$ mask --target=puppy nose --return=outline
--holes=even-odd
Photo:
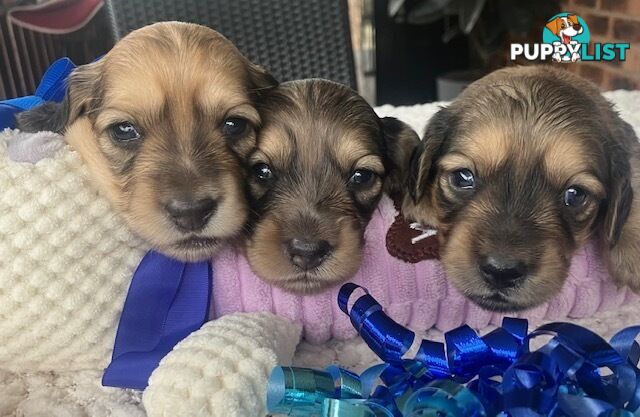
[[[482,259],[479,266],[484,279],[492,288],[501,289],[512,288],[526,275],[527,269],[524,263],[518,261],[495,256],[487,256]]]
[[[173,199],[166,204],[165,208],[174,224],[184,231],[194,232],[200,230],[204,227],[215,212],[217,208],[217,202],[209,198],[204,199],[187,201],[183,200]]]
[[[313,269],[321,264],[325,259],[332,249],[331,245],[325,240],[315,240],[294,238],[287,243],[287,250],[293,264],[305,270]]]

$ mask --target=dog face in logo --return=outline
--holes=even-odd
[[[568,15],[564,17],[558,17],[547,23],[546,27],[555,35],[559,37],[563,44],[569,44],[573,37],[583,33],[584,29],[581,24],[580,24],[576,15]]]

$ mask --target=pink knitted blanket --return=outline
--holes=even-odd
[[[449,283],[438,260],[427,260],[412,264],[396,258],[388,253],[385,240],[386,234],[397,213],[391,200],[385,196],[374,214],[365,234],[364,260],[357,274],[350,280],[368,289],[394,320],[415,330],[426,330],[433,327],[446,331],[465,323],[476,329],[481,329],[491,324],[499,324],[503,315],[486,311],[467,300]],[[339,310],[336,302],[339,286],[318,295],[310,296],[295,296],[264,283],[251,270],[245,258],[229,248],[218,255],[214,261],[214,277],[211,318],[234,312],[268,311],[302,323],[304,327],[304,338],[313,343],[322,343],[331,338],[345,339],[357,336],[347,316]],[[591,243],[576,252],[563,290],[548,303],[515,316],[536,319],[561,320],[566,317],[577,318],[587,317],[600,310],[612,309],[637,296],[627,289],[617,289],[616,285],[609,281],[606,269],[601,263],[595,245]]]

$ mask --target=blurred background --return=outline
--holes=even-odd
[[[495,69],[512,64],[509,60],[509,43],[540,42],[544,25],[551,16],[562,11],[573,11],[585,20],[590,29],[592,42],[631,42],[626,61],[567,64],[561,66],[592,80],[604,89],[640,89],[640,0],[239,0],[0,0],[0,99],[32,94],[47,66],[59,57],[68,56],[77,64],[90,62],[107,51],[120,38],[133,29],[161,20],[191,21],[212,27],[231,39],[251,60],[264,66],[281,80],[312,77],[328,78],[354,87],[373,105],[387,104],[406,105],[453,99],[468,83]]]

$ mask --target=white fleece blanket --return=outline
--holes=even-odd
[[[141,394],[135,391],[105,388],[100,385],[101,369],[80,369],[62,372],[36,372],[22,373],[0,369],[0,417],[129,417],[146,416]],[[345,342],[331,341],[323,345],[315,346],[303,343],[299,346],[293,360],[295,365],[321,368],[334,362],[359,372],[377,360],[360,338]],[[591,318],[573,321],[595,331],[607,338],[624,326],[640,323],[640,303],[619,306],[619,310],[601,313]],[[223,323],[205,326],[199,336],[179,346],[180,352],[162,365],[168,373],[181,367],[181,360],[192,355],[202,355],[211,354],[210,339],[206,339],[205,349],[199,340],[205,340],[206,334],[225,334],[225,326],[243,326],[239,323]],[[437,110],[437,103],[407,107],[382,106],[376,109],[381,116],[395,116],[407,122],[421,133],[430,116]],[[630,122],[640,135],[640,92],[615,91],[604,94],[615,103],[623,118]],[[160,415],[180,416],[181,403],[191,402],[206,393],[194,393],[190,387],[183,398],[178,397],[171,399],[175,407],[165,409]],[[166,402],[166,395],[174,395],[178,391],[163,392],[161,384],[153,389],[153,395],[147,395],[146,404],[161,400]],[[257,319],[282,334],[284,339],[297,337],[290,329],[280,329],[278,323],[273,323],[265,318]],[[268,352],[254,352],[249,345],[245,350],[239,350],[259,363],[263,354],[268,356]],[[55,349],[46,349],[48,340],[39,340],[41,350],[55,359]],[[417,334],[439,340],[442,335],[435,331]],[[219,386],[199,386],[213,396]],[[277,357],[268,357],[260,363],[281,360]],[[0,340],[0,345],[10,344],[10,334],[6,340]],[[204,401],[201,415],[206,416],[207,412]],[[163,376],[154,374],[152,380]],[[7,319],[0,313],[0,321]],[[541,323],[531,323],[535,326]]]

